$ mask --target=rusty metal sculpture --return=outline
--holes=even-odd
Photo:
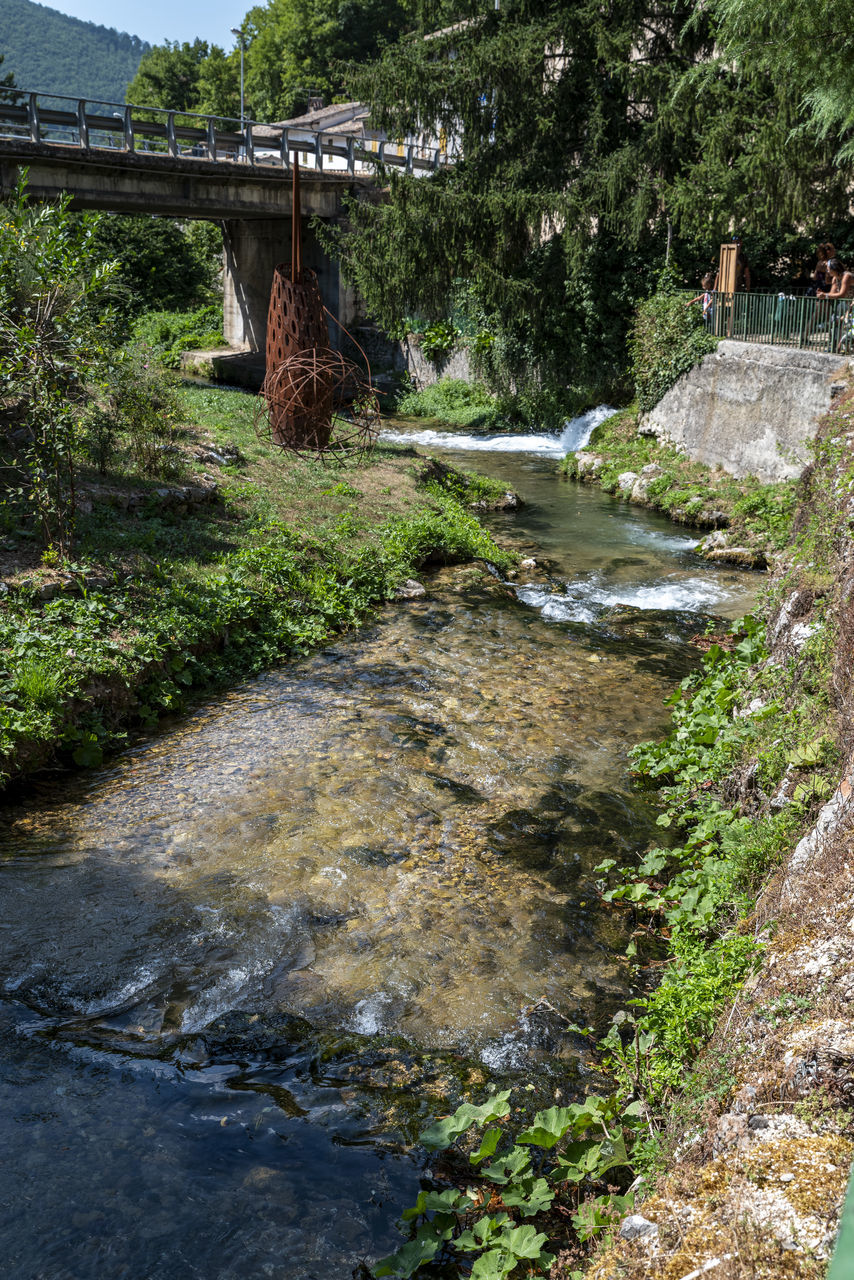
[[[379,404],[365,353],[323,305],[315,273],[301,264],[300,200],[298,156],[293,154],[293,188],[292,251],[290,269],[283,263],[275,268],[268,315],[266,359],[266,372],[255,426],[261,436],[281,449],[299,454],[323,455],[350,455],[368,450],[375,444],[379,429]],[[366,366],[364,370],[330,346],[327,317],[332,320],[360,353]]]

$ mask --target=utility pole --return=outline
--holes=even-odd
[[[244,88],[244,67],[245,35],[242,29],[233,28],[231,31],[239,39],[240,55],[240,126],[241,134],[245,133],[245,111]],[[245,153],[245,148],[241,148]]]

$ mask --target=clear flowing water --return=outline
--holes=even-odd
[[[591,1070],[566,1020],[601,1023],[629,994],[623,926],[598,904],[592,869],[603,856],[628,856],[655,835],[654,814],[627,778],[629,746],[664,727],[662,700],[697,656],[689,641],[709,613],[736,616],[750,605],[756,577],[704,566],[670,524],[558,479],[545,449],[524,453],[492,449],[475,460],[527,500],[519,514],[494,516],[495,530],[538,560],[506,584],[478,565],[441,570],[420,599],[392,604],[366,629],[212,702],[89,776],[40,784],[26,802],[7,807],[0,844],[0,1126],[0,1254],[9,1277],[281,1277],[287,1280],[337,1280],[397,1245],[395,1219],[416,1194],[423,1165],[412,1142],[425,1118],[490,1076],[531,1076],[570,1097]]]

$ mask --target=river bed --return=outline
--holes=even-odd
[[[65,1280],[185,1276],[339,1280],[400,1242],[394,1220],[416,1196],[424,1164],[413,1141],[423,1121],[468,1085],[533,1076],[567,1096],[582,1092],[592,1067],[566,1020],[602,1026],[631,992],[624,924],[597,901],[593,868],[604,856],[626,857],[656,837],[655,812],[628,779],[628,749],[666,726],[663,698],[698,658],[690,639],[711,614],[736,618],[751,605],[758,577],[707,565],[692,554],[694,539],[662,519],[558,478],[554,459],[567,445],[548,437],[481,448],[481,438],[456,434],[430,444],[452,460],[497,476],[526,501],[520,512],[489,516],[494,531],[540,562],[507,584],[479,565],[445,569],[425,580],[427,596],[387,606],[372,624],[301,662],[269,673],[198,709],[93,773],[33,786],[31,798],[4,811],[0,860],[0,1111],[3,1136],[0,1242],[5,1277]],[[400,423],[395,430],[409,438],[424,425]]]

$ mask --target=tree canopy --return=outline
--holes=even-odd
[[[351,68],[351,92],[373,106],[374,119],[393,137],[413,133],[455,140],[456,162],[430,179],[389,175],[387,203],[352,203],[350,226],[335,239],[347,273],[378,320],[391,325],[407,307],[432,317],[445,313],[461,280],[484,323],[518,354],[515,372],[532,363],[556,378],[595,378],[609,362],[620,365],[626,322],[634,302],[648,291],[672,238],[674,261],[693,276],[711,262],[719,241],[738,230],[782,244],[798,226],[819,229],[848,216],[850,173],[837,164],[829,138],[800,130],[802,92],[770,63],[722,54],[717,14],[694,0],[574,0],[501,0],[463,0],[454,13],[458,21],[430,38],[405,39],[375,63]]]
[[[69,16],[31,0],[0,0],[0,50],[19,87],[66,95],[119,102],[124,99],[125,91],[148,45],[135,36]]]
[[[259,121],[286,119],[306,111],[309,95],[318,94],[328,102],[344,93],[346,64],[374,58],[410,25],[404,0],[271,0],[248,11],[240,27],[243,33],[246,114]],[[143,106],[155,106],[238,117],[240,47],[227,51],[198,39],[191,43],[166,42],[147,51],[128,90],[127,100]]]

